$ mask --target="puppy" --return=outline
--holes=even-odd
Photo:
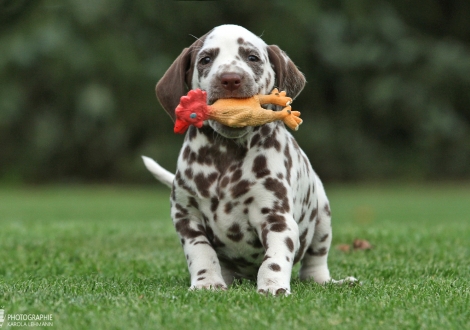
[[[144,156],[145,165],[155,177],[171,188],[171,215],[183,248],[191,277],[191,289],[225,289],[237,278],[257,279],[258,293],[289,295],[292,266],[301,261],[300,280],[312,279],[318,283],[355,281],[352,276],[340,281],[332,280],[326,263],[332,237],[330,206],[321,181],[312,168],[307,157],[282,122],[278,121],[256,127],[231,128],[214,121],[207,121],[200,130],[192,126],[187,133],[179,157],[175,176]],[[286,54],[278,46],[270,45],[244,28],[236,25],[223,25],[213,29],[182,52],[157,84],[156,94],[163,107],[173,120],[180,97],[187,93],[187,88],[199,88],[207,92],[209,105],[221,98],[246,98],[258,94],[268,94],[274,87],[286,91],[288,96],[295,98],[305,86],[305,78]]]

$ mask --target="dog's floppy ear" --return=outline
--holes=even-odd
[[[288,96],[294,99],[302,90],[305,86],[306,80],[304,76],[284,51],[281,50],[278,46],[274,45],[270,45],[267,47],[269,59],[274,70],[276,75],[277,88],[286,92]]]
[[[176,118],[175,113],[175,109],[179,103],[181,97],[187,93],[187,89],[191,88],[191,84],[194,66],[195,58],[204,41],[207,34],[197,40],[189,47],[184,49],[180,55],[176,59],[156,85],[155,91],[158,99],[165,111],[169,114],[174,122]]]

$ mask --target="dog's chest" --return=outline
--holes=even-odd
[[[243,145],[230,140],[217,140],[210,131],[192,129],[186,139],[179,160],[175,183],[176,192],[172,197],[174,203],[187,206],[188,213],[201,220],[201,224],[205,229],[208,239],[216,251],[221,262],[236,267],[237,272],[249,275],[256,273],[256,269],[262,261],[264,248],[255,229],[254,221],[264,221],[265,209],[278,212],[290,212],[300,221],[302,214],[306,214],[305,208],[311,208],[306,202],[311,197],[307,190],[300,187],[306,180],[299,180],[300,175],[308,179],[309,165],[303,162],[302,154],[290,135],[283,129],[279,129],[275,123],[257,129]],[[271,187],[277,185],[280,191],[276,191]]]

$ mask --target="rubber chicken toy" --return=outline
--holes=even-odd
[[[291,110],[292,99],[286,96],[286,92],[275,89],[268,95],[255,95],[249,98],[241,98],[219,99],[211,105],[207,105],[207,93],[199,89],[191,90],[187,95],[181,97],[180,102],[175,111],[176,117],[174,132],[181,134],[185,132],[191,124],[199,128],[202,127],[204,121],[210,119],[231,127],[258,126],[278,120],[282,120],[285,124],[293,130],[297,130],[302,121],[299,117],[301,112]],[[272,104],[285,107],[280,111],[267,110],[260,106],[265,104]]]

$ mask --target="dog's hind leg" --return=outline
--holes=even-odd
[[[299,276],[301,280],[308,280],[313,279],[316,283],[324,284],[329,282],[338,284],[349,283],[353,283],[357,281],[354,277],[348,277],[342,280],[336,281],[331,278],[327,263],[328,254],[332,239],[331,214],[329,202],[320,179],[316,176],[315,178],[318,204],[317,207],[317,217],[315,220],[315,230],[311,245],[308,248],[302,262]]]

